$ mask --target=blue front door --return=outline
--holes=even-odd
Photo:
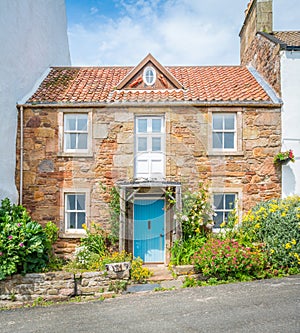
[[[165,234],[165,230],[164,225],[165,219],[164,200],[158,199],[160,200],[134,200],[134,257],[140,257],[145,262],[164,262]]]

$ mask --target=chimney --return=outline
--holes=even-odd
[[[273,14],[272,10],[273,0],[251,0],[248,4],[247,8],[245,11],[245,19],[241,30],[239,35],[240,37],[240,57],[242,61],[244,54],[250,45],[255,36],[258,31],[264,32],[271,33],[273,29]]]

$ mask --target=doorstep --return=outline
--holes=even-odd
[[[144,267],[148,268],[153,274],[151,277],[147,278],[147,281],[151,282],[155,282],[172,280],[175,278],[172,276],[172,272],[169,269],[165,264],[145,264]]]

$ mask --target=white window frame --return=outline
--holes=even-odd
[[[79,210],[76,212],[85,212],[85,224],[88,229],[89,225],[90,213],[89,209],[90,205],[90,190],[86,188],[64,188],[61,193],[61,219],[60,236],[67,238],[75,238],[82,237],[86,234],[86,230],[81,228],[77,229],[73,228],[68,228],[67,223],[67,212],[68,214],[67,205],[67,195],[85,195],[85,206],[84,210]]]
[[[228,214],[236,208],[237,194],[238,193],[213,193],[213,203],[215,200],[215,195],[223,195],[223,203],[222,201],[223,208],[221,209],[216,209],[216,207],[214,207],[215,214],[216,212],[221,213],[223,218],[221,223],[224,223],[222,222],[226,221],[225,215]],[[228,196],[229,195],[234,195],[234,206],[230,209],[226,209],[225,203],[226,201],[226,196]],[[220,227],[214,227],[214,229],[220,229]]]
[[[222,147],[220,148],[215,148],[213,145],[213,137],[212,140],[212,148],[213,150],[230,151],[236,151],[237,149],[237,132],[236,130],[237,126],[236,127],[237,122],[236,117],[236,113],[213,113],[212,116],[212,137],[214,133],[221,133],[222,135]],[[231,148],[225,148],[224,146],[225,142],[225,138],[224,137],[226,133],[230,133],[234,135],[233,143],[233,147]],[[226,116],[230,116],[234,116],[234,129],[225,129],[224,126],[225,121],[224,120]],[[221,116],[222,118],[223,129],[214,129],[213,125],[214,121],[214,116]]]
[[[156,81],[156,73],[155,69],[151,66],[148,66],[144,69],[143,74],[143,79],[144,83],[148,86],[152,86]],[[150,71],[151,71],[153,76],[151,81],[149,81],[149,78],[147,74],[149,70]]]
[[[208,135],[208,154],[214,156],[224,156],[228,155],[237,156],[243,156],[244,154],[242,147],[243,147],[242,142],[243,129],[242,118],[242,109],[238,110],[232,110],[228,111],[218,110],[208,110],[208,118],[210,125],[210,135]],[[213,124],[213,116],[216,115],[222,115],[231,114],[235,115],[235,129],[234,148],[213,148],[213,131],[214,133]],[[218,132],[221,130],[217,130],[214,132]]]
[[[211,197],[211,204],[214,210],[215,210],[214,203],[214,195],[221,194],[225,195],[227,194],[231,194],[235,195],[235,205],[233,209],[228,210],[224,210],[224,213],[232,211],[235,208],[238,219],[239,224],[242,220],[242,212],[243,214],[242,208],[242,204],[243,192],[242,188],[238,187],[227,188],[225,187],[219,186],[211,188],[210,187],[209,193],[210,191]],[[213,227],[213,232],[218,232],[227,230],[226,229],[226,227],[222,228],[217,227]]]
[[[86,113],[66,113],[68,114],[64,114],[64,151],[67,152],[75,152],[86,153],[88,150],[88,114]],[[86,129],[84,130],[75,129],[69,130],[66,129],[67,118],[75,117],[73,118],[75,118],[76,126],[77,126],[79,116],[85,116],[86,118]],[[86,135],[86,148],[78,148],[78,143],[79,135],[82,135],[80,134]],[[67,145],[67,136],[71,136],[69,135],[75,135],[75,143],[76,147],[74,148],[68,148]]]
[[[92,150],[92,111],[84,112],[71,109],[66,109],[65,111],[60,111],[58,115],[59,135],[59,149],[58,156],[87,157],[93,157]],[[80,114],[87,115],[87,130],[83,131],[65,131],[65,120],[67,116],[72,115],[78,115]],[[77,134],[83,133],[87,134],[87,148],[83,149],[72,149],[66,148],[66,133],[72,133],[70,132],[79,133]]]
[[[156,115],[154,116],[136,116],[135,119],[135,167],[134,174],[136,179],[137,175],[137,160],[139,155],[144,154],[149,154],[149,156],[156,154],[161,154],[162,166],[162,177],[159,178],[165,177],[165,121],[165,117],[161,115]],[[161,119],[161,132],[152,132],[152,119]],[[138,151],[138,138],[146,138],[147,142],[147,151]],[[152,151],[152,138],[161,138],[161,150],[157,151]],[[141,119],[147,119],[147,132],[138,132],[138,121]],[[148,176],[151,178],[151,175]]]

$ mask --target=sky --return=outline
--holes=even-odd
[[[76,66],[137,65],[149,52],[163,65],[239,65],[239,33],[244,20],[244,11],[249,0],[111,0],[66,0],[66,5],[68,25],[68,33],[72,65]],[[286,30],[300,30],[300,0],[273,0],[273,27],[275,31]]]

